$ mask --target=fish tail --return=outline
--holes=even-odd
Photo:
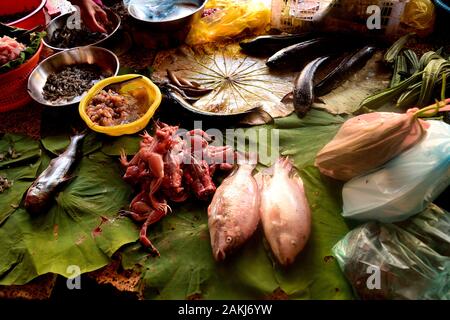
[[[274,172],[281,171],[285,171],[288,173],[290,173],[293,167],[293,163],[291,159],[288,157],[280,157],[276,162],[274,165]]]

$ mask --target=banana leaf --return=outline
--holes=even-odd
[[[56,196],[54,204],[48,212],[37,215],[31,215],[20,207],[4,222],[0,229],[0,285],[25,284],[40,275],[51,273],[59,274],[67,277],[71,275],[70,265],[75,265],[79,267],[81,273],[92,271],[100,268],[110,263],[110,258],[120,247],[137,239],[138,232],[134,224],[127,219],[118,218],[118,210],[127,205],[129,200],[130,190],[129,186],[122,181],[117,163],[102,153],[94,153],[81,160],[74,174],[74,179]]]
[[[41,162],[39,159],[37,162],[33,164],[5,169],[0,169],[0,176],[8,179],[13,185],[0,194],[0,227],[4,223],[9,216],[18,208],[22,199],[22,196],[32,183],[38,172]]]
[[[39,142],[30,138],[21,135],[13,134],[5,134],[0,140],[0,169],[8,168],[9,167],[24,164],[36,159],[41,153],[39,146]],[[9,154],[10,150],[15,152],[16,156],[12,158]]]
[[[42,138],[41,141],[42,144],[45,149],[54,155],[58,155],[62,153],[66,149],[70,142],[70,136],[66,135],[53,135],[55,136],[50,136]],[[83,141],[82,150],[82,154],[87,155],[94,152],[98,150],[102,147],[102,143],[98,135],[92,132],[88,133]]]
[[[313,110],[303,119],[298,119],[295,115],[276,121],[275,126],[265,125],[256,129],[280,130],[280,140],[281,152],[291,155],[304,182],[313,217],[312,235],[305,249],[299,256],[294,265],[286,269],[278,267],[260,229],[242,248],[223,263],[216,263],[212,257],[207,222],[207,203],[191,203],[172,207],[172,212],[160,222],[149,229],[150,238],[161,253],[160,257],[154,258],[139,244],[128,245],[121,252],[122,264],[125,269],[137,268],[142,271],[142,286],[144,299],[258,299],[280,297],[294,299],[352,299],[353,295],[337,264],[331,254],[331,247],[349,230],[340,214],[341,208],[339,192],[341,186],[324,179],[316,168],[312,166],[316,152],[331,139],[343,121],[342,117],[335,117],[323,111]],[[264,146],[270,149],[270,143]],[[248,131],[242,131],[249,136]]]
[[[315,156],[334,136],[345,119],[339,116],[334,116],[325,112],[317,110],[311,110],[308,116],[303,119],[300,119],[294,115],[289,117],[277,120],[274,127],[278,129],[280,140],[279,142],[282,155],[292,157],[297,168],[302,169],[307,166],[314,164]]]
[[[132,136],[123,136],[113,139],[109,139],[103,142],[101,151],[106,154],[110,156],[119,156],[122,149],[129,155],[133,155],[138,152],[141,139],[137,134]]]

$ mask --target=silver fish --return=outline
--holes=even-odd
[[[305,193],[302,180],[298,175],[291,175],[293,167],[292,162],[287,158],[281,158],[273,165],[273,175],[263,174],[259,177],[258,181],[261,191],[261,203],[260,210],[261,220],[266,238],[271,248],[273,253],[281,265],[285,266],[291,264],[295,259],[299,252],[303,249],[307,242],[311,231],[311,211]]]
[[[235,171],[223,181],[216,191],[208,210],[208,222],[213,253],[214,257],[218,261],[224,260],[227,255],[242,245],[256,231],[260,218],[259,214],[260,198],[260,193],[256,181],[252,175],[255,165],[243,164]]]
[[[25,197],[25,208],[32,213],[37,213],[45,210],[50,201],[55,194],[60,185],[70,179],[69,173],[72,169],[77,158],[81,147],[81,143],[86,135],[83,134],[79,134],[71,137],[71,142],[65,151],[60,155],[52,160],[49,165],[39,176],[29,188]]]

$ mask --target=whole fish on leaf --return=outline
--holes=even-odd
[[[289,158],[279,158],[272,168],[273,175],[264,172],[257,175],[257,179],[261,192],[261,199],[260,214],[265,236],[271,248],[273,253],[280,264],[286,266],[292,263],[300,251],[305,247],[311,232],[311,213],[310,209],[301,178],[295,174],[292,176],[293,165]]]
[[[218,261],[224,260],[226,256],[245,243],[256,230],[260,219],[259,211],[260,201],[260,193],[256,181],[251,174],[256,165],[242,164],[231,175],[227,177],[217,189],[208,210],[208,222],[214,258]]]
[[[355,72],[363,67],[370,58],[372,57],[376,50],[376,47],[368,45],[360,49],[355,53],[348,56],[344,58],[338,66],[334,69],[316,85],[314,91],[317,96],[321,96],[326,94],[334,89],[348,76],[353,72]]]
[[[326,38],[315,38],[296,44],[292,45],[280,50],[273,55],[267,59],[266,64],[269,68],[274,69],[296,66],[300,66],[299,61],[303,60],[306,58],[311,57],[312,54],[316,53],[320,56],[320,52],[329,47],[330,43],[330,40]]]
[[[319,57],[307,64],[305,67],[294,81],[293,98],[293,103],[295,111],[300,118],[304,117],[311,108],[315,98],[314,93],[314,80],[315,74],[317,70],[322,63],[328,59],[328,57]]]
[[[78,134],[71,137],[70,143],[66,150],[60,155],[52,160],[49,165],[39,176],[30,187],[27,192],[25,198],[25,208],[32,213],[39,213],[46,209],[59,186],[65,182],[71,179],[70,174],[79,155],[85,134]]]

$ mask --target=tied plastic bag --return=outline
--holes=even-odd
[[[405,25],[408,31],[414,32],[419,35],[423,37],[429,35],[433,31],[435,19],[435,8],[433,2],[430,0],[411,0],[406,3],[405,8],[403,14],[401,18],[401,24]]]
[[[417,118],[417,109],[410,109],[404,114],[385,112],[377,112],[365,114],[352,118],[346,121],[339,130],[335,137],[317,154],[315,164],[323,174],[339,180],[347,181],[355,177],[368,172],[380,166],[414,145],[423,137],[428,126],[426,122]]]
[[[423,140],[413,147],[387,163],[377,171],[352,179],[344,185],[342,193],[343,199],[343,217],[360,220],[377,220],[383,222],[394,222],[403,220],[424,210],[428,203],[434,200],[450,183],[450,125],[441,121],[432,120],[427,121],[430,126]]]
[[[393,224],[383,224],[376,222],[371,222],[360,226],[350,232],[333,247],[333,254],[336,258],[342,270],[358,295],[362,299],[450,299],[450,257],[439,254],[407,230]],[[410,222],[414,227],[416,232],[426,238],[432,234],[436,235],[441,232],[439,220],[443,217],[448,219],[448,213],[434,215],[436,208],[426,211],[424,219],[420,216],[416,217]],[[435,224],[423,224],[423,220],[435,220]],[[450,244],[445,241],[439,245],[448,249]]]
[[[270,22],[270,9],[263,0],[209,0],[206,5],[202,18],[194,22],[186,40],[186,44],[193,45],[217,41],[238,36],[245,32],[257,34],[263,32]]]

